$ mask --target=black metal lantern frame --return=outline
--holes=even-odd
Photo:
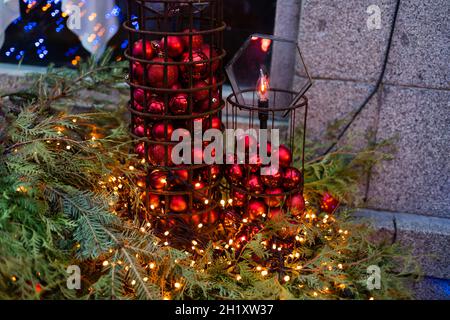
[[[223,130],[224,127],[220,120],[225,103],[222,99],[222,86],[224,82],[223,63],[225,52],[223,48],[223,33],[225,26],[223,19],[223,0],[158,0],[128,0],[128,18],[124,25],[129,34],[129,48],[124,52],[130,63],[128,83],[131,89],[129,108],[131,115],[131,135],[135,140],[135,151],[146,165],[145,177],[141,183],[145,207],[145,219],[156,221],[157,229],[164,230],[179,228],[186,237],[192,232],[196,233],[200,228],[203,234],[209,225],[213,227],[218,215],[216,210],[221,197],[218,188],[221,172],[219,165],[195,164],[188,163],[174,166],[171,157],[171,151],[176,142],[170,140],[172,131],[178,128],[186,129],[194,137],[194,121],[201,119],[205,129],[213,127]],[[172,206],[173,199],[182,200],[181,207],[179,202]],[[184,106],[185,109],[177,110],[174,106]],[[203,151],[195,150],[192,142],[193,153]]]
[[[294,196],[300,195],[303,202],[305,151],[305,143],[307,127],[308,101],[305,93],[313,84],[303,60],[300,49],[296,41],[281,38],[269,35],[261,35],[257,34],[251,36],[233,58],[226,68],[228,77],[232,85],[233,93],[227,97],[226,118],[226,127],[232,129],[256,129],[279,130],[281,144],[291,151],[292,163],[288,168],[294,167],[300,170],[301,176],[298,184],[291,188],[282,188],[283,181],[277,187],[279,193],[268,193],[269,189],[276,188],[264,186],[261,190],[257,190],[248,184],[248,179],[255,174],[259,176],[260,172],[257,166],[249,164],[240,164],[244,169],[244,178],[232,180],[227,172],[229,196],[233,201],[233,205],[245,221],[258,221],[259,215],[270,217],[280,212],[290,211],[293,215],[300,215],[301,203],[290,203]],[[287,81],[286,68],[293,68],[295,64],[299,65],[298,73],[303,77],[296,89],[292,89],[292,82]],[[265,204],[265,209],[255,216],[255,209],[251,204],[251,200],[257,200]],[[263,87],[261,87],[262,80],[267,80]],[[236,194],[241,196],[236,200]],[[293,52],[297,56],[292,58]],[[281,172],[287,168],[281,168]]]

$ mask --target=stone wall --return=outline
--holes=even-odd
[[[386,225],[396,229],[397,239],[414,246],[419,255],[434,252],[440,255],[439,259],[423,258],[424,271],[427,275],[439,278],[450,279],[450,192],[450,22],[449,18],[450,4],[449,0],[401,0],[386,71],[381,87],[349,130],[347,137],[357,137],[351,142],[358,146],[363,146],[369,141],[366,133],[374,131],[376,140],[397,136],[397,153],[394,160],[385,162],[374,169],[363,190],[366,201],[364,207],[371,210],[361,210],[362,215],[375,216],[379,226]],[[278,0],[275,33],[289,38],[298,39],[305,61],[314,80],[313,86],[308,93],[310,108],[308,124],[310,136],[323,137],[328,125],[334,121],[354,112],[374,88],[381,71],[393,19],[396,0]],[[370,5],[377,5],[381,10],[381,29],[369,30],[366,23],[370,15],[366,11]],[[297,71],[294,75],[294,85],[303,76]]]

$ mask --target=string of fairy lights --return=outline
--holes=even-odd
[[[307,207],[303,216],[295,218],[298,224],[292,230],[288,230],[293,241],[277,243],[271,239],[261,239],[261,245],[275,255],[263,261],[258,261],[253,268],[253,272],[262,279],[277,275],[281,283],[289,284],[301,273],[307,274],[314,271],[327,272],[335,270],[344,271],[346,268],[346,264],[335,259],[330,259],[313,268],[315,258],[306,261],[300,249],[312,241],[311,236],[306,230],[298,227],[304,225],[308,226],[314,225],[323,231],[325,239],[330,242],[335,242],[334,248],[344,248],[351,232],[340,228],[332,214],[319,214],[319,210],[308,205],[306,200]],[[229,233],[226,241],[220,240],[214,240],[212,244],[214,251],[214,258],[226,263],[231,276],[239,283],[246,280],[235,267],[239,261],[239,255],[261,230],[257,230],[252,234],[241,236],[237,230],[255,222],[248,219],[241,219],[236,231]],[[111,191],[115,199],[109,203],[113,215],[128,216],[128,204],[122,200],[128,198],[130,193],[127,187],[139,192],[140,188],[131,181],[123,173],[108,176],[98,182],[99,188],[104,190]],[[175,260],[175,263],[193,267],[200,263],[206,252],[199,239],[189,239],[184,247],[185,259]],[[312,289],[303,283],[296,284],[297,290],[308,290],[308,294],[313,298],[326,298],[326,296],[346,289],[345,276],[341,274],[342,282],[330,284],[320,289]],[[150,278],[158,275],[159,267],[157,261],[146,261],[137,253],[134,258],[138,259],[147,272],[142,278],[130,277],[128,285],[131,290],[140,282],[148,282]],[[48,144],[53,144],[58,148],[64,148],[69,151],[77,147],[65,132],[70,131],[63,127],[54,127],[60,138],[46,140]],[[132,266],[119,259],[115,259],[122,248],[111,248],[101,264],[105,268],[121,266],[125,271],[129,271]],[[186,280],[181,276],[176,279],[172,279],[163,292],[163,298],[168,301],[181,292]],[[96,126],[88,126],[90,131],[85,137],[84,143],[90,148],[100,148],[102,144],[101,140],[102,136]],[[170,229],[164,231],[158,241],[153,242],[155,246],[169,247],[172,234]],[[138,230],[143,234],[154,233],[153,224],[148,220]],[[219,202],[224,211],[232,207],[232,200],[225,197]],[[213,261],[206,261],[196,272],[204,273]],[[126,163],[128,170],[133,171],[140,163]],[[29,192],[25,186],[19,186],[16,191],[24,193]],[[278,264],[274,264],[272,258],[279,259],[281,253],[282,267]],[[42,287],[39,281],[35,287],[37,293],[41,292]],[[11,281],[16,282],[18,277],[12,274]],[[342,253],[340,249],[336,249],[337,256]],[[78,119],[74,117],[71,122],[77,123]],[[12,152],[18,152],[18,148],[14,148]],[[76,248],[80,249],[80,244],[76,244]],[[234,253],[236,258],[231,260]],[[94,288],[88,288],[92,292]],[[374,296],[368,299],[373,300]]]

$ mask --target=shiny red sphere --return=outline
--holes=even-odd
[[[246,189],[251,193],[260,194],[264,191],[264,187],[261,180],[259,176],[255,174],[251,174],[246,181],[245,184]]]
[[[176,84],[178,80],[178,67],[175,65],[167,65],[166,67],[161,63],[165,62],[164,58],[157,57],[151,61],[159,64],[152,64],[148,66],[148,78],[149,84],[153,87],[159,88],[163,88],[167,87],[169,88]],[[165,83],[164,78],[164,71],[167,67],[167,83]],[[168,59],[168,62],[172,62],[172,59]]]
[[[151,134],[153,139],[159,141],[171,141],[171,137],[174,130],[173,125],[169,123],[167,123],[167,127],[164,122],[158,122],[153,125],[151,130]],[[167,140],[166,137],[166,132],[167,134]]]
[[[286,200],[287,207],[292,215],[295,216],[301,215],[304,212],[305,208],[305,202],[303,197],[300,193],[298,194],[292,195]]]
[[[185,197],[181,195],[175,195],[170,198],[169,205],[170,210],[174,212],[179,213],[186,211],[188,206],[187,202]]]
[[[248,213],[248,217],[252,220],[253,220],[264,214],[267,214],[268,210],[266,205],[263,200],[257,199],[251,199],[248,204],[248,209],[247,207]]]
[[[193,96],[196,101],[201,101],[207,99],[208,99],[209,96],[208,83],[202,80],[197,82],[196,82],[193,87],[195,89],[200,89],[200,90],[193,92]]]
[[[155,51],[150,41],[145,41],[145,51],[144,48],[144,42],[142,39],[137,41],[133,44],[132,50],[132,54],[134,57],[141,58],[149,60],[153,58],[155,54]]]
[[[148,105],[148,112],[154,114],[164,114],[166,109],[165,104],[163,100],[159,98],[153,97],[150,101]]]
[[[247,195],[244,193],[240,191],[233,189],[232,194],[231,192],[232,202],[233,200],[232,205],[235,206],[240,207],[244,206],[247,199]]]
[[[278,150],[273,150],[276,154],[278,157],[279,161],[279,165],[282,167],[288,167],[291,165],[292,161],[292,153],[290,149],[284,145],[280,145]]]
[[[173,145],[168,145],[154,144],[149,146],[148,155],[150,163],[156,166],[169,166],[173,165],[172,158],[172,153]],[[167,164],[166,161],[166,152],[167,154]]]
[[[140,157],[144,157],[145,155],[145,147],[144,143],[140,143],[135,146],[135,153],[139,155]]]
[[[188,98],[187,94],[183,93],[179,93],[172,98],[169,104],[169,108],[171,112],[175,115],[179,115],[186,114],[188,110]]]
[[[199,34],[197,35],[192,35],[192,46],[193,50],[201,49],[203,45],[203,36]],[[190,36],[188,35],[184,36],[182,36],[182,40],[185,47],[185,48],[189,48],[190,44]],[[185,33],[190,33],[190,29],[186,29],[182,31]],[[193,34],[194,33],[198,31],[196,29],[192,29]]]
[[[269,188],[276,188],[281,186],[283,177],[283,173],[281,169],[280,169],[277,171],[278,172],[271,175],[261,175],[261,179],[264,185]]]
[[[195,80],[199,80],[204,78],[207,76],[208,66],[207,62],[204,62],[209,58],[201,51],[194,51],[192,54],[192,59],[191,61],[189,52],[185,52],[182,56],[181,60],[184,64],[180,65],[180,70],[181,76],[186,83],[189,79],[191,69],[192,71],[192,78]]]
[[[239,184],[242,180],[244,177],[244,166],[239,164],[232,164],[227,167],[226,172],[227,172],[226,177],[231,183],[235,184]]]
[[[159,190],[164,189],[167,184],[167,172],[156,170],[152,172],[151,172],[149,177],[149,181],[150,185],[153,189]]]
[[[217,49],[213,48],[212,51],[212,55],[210,45],[206,44],[205,43],[202,47],[202,50],[209,60],[214,58],[218,56],[219,55]],[[212,62],[212,71],[213,73],[217,71],[220,65],[220,60],[214,60],[216,61]]]
[[[300,185],[302,181],[302,176],[301,172],[297,169],[292,167],[289,167],[284,170],[283,177],[283,183],[282,183],[284,188],[290,190],[300,186]]]
[[[168,36],[167,39],[167,52],[168,56],[172,58],[176,58],[180,56],[183,52],[184,50],[184,46],[183,42],[181,38],[177,36]],[[162,38],[160,42],[160,50],[162,54],[165,54],[165,38]]]
[[[265,194],[270,195],[275,195],[273,196],[264,198],[265,203],[270,207],[279,207],[283,203],[284,197],[282,194],[283,193],[283,189],[279,188],[272,188],[274,189],[269,189],[265,191]]]

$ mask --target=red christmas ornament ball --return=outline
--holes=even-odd
[[[219,55],[217,49],[213,48],[212,51],[212,55],[210,45],[205,44],[202,46],[202,50],[203,52],[209,60],[210,60],[217,57]],[[216,72],[220,65],[220,60],[218,59],[211,63],[212,71],[213,73]]]
[[[235,206],[240,207],[244,206],[247,199],[247,195],[239,190],[233,189],[232,194],[231,192],[232,201],[232,205]]]
[[[144,110],[144,107],[136,101],[134,101],[133,107],[136,111],[141,112],[145,111]]]
[[[167,52],[168,56],[172,58],[176,58],[180,56],[183,52],[184,50],[184,46],[183,42],[181,38],[177,36],[168,36],[167,39]],[[160,42],[160,51],[163,55],[165,52],[165,38],[162,38]]]
[[[248,204],[248,206],[247,210],[248,210],[247,214],[250,219],[253,220],[264,214],[267,214],[267,207],[263,200],[257,199],[251,199]]]
[[[207,73],[208,67],[206,60],[207,60],[207,56],[201,51],[194,51],[192,54],[192,61],[190,58],[190,54],[187,52],[182,55],[181,62],[185,63],[179,66],[180,68],[181,76],[186,83],[189,79],[190,75],[190,70],[192,70],[192,76],[194,80],[199,80],[205,78]]]
[[[201,101],[207,99],[208,99],[209,96],[208,83],[202,80],[195,83],[193,87],[195,89],[200,89],[200,90],[193,92],[193,96],[196,101]]]
[[[155,210],[155,209],[159,208],[160,204],[160,199],[159,195],[151,193],[149,193],[149,197],[148,201],[149,201],[148,203],[151,210]]]
[[[302,194],[298,193],[299,194],[291,195],[287,200],[287,206],[290,212],[293,216],[297,216],[302,214],[304,212],[305,206],[305,202]]]
[[[144,143],[140,143],[135,146],[135,153],[139,155],[140,157],[144,157],[145,155],[145,145]]]
[[[275,195],[273,196],[264,198],[265,203],[270,207],[280,207],[284,199],[284,196],[282,195],[283,191],[283,189],[279,188],[272,188],[274,189],[269,189],[265,191],[265,194],[270,195]]]
[[[219,94],[218,92],[213,93],[213,94],[211,99],[207,99],[200,101],[197,102],[195,106],[195,111],[202,113],[205,112],[219,108],[221,103],[220,99]]]
[[[188,98],[187,94],[183,93],[179,93],[172,98],[169,104],[170,111],[175,115],[179,115],[186,114],[188,110]]]
[[[144,42],[142,39],[137,41],[133,44],[132,53],[133,57],[141,58],[149,60],[153,58],[155,54],[155,51],[150,41],[145,41],[145,51],[144,48]]]
[[[288,167],[291,165],[292,159],[292,153],[290,149],[284,145],[280,145],[278,149],[279,150],[274,150],[274,151],[278,157],[279,161],[279,165],[282,167]]]
[[[249,155],[248,160],[249,161],[246,167],[251,173],[257,173],[260,169],[262,165],[262,161],[259,155],[255,153]]]
[[[171,137],[174,130],[173,125],[169,123],[167,123],[167,127],[164,122],[157,122],[159,123],[155,123],[152,127],[151,134],[153,138],[154,139],[158,141],[163,141],[168,140],[166,141],[171,141]],[[167,140],[166,137],[166,131],[167,133]]]
[[[259,176],[255,174],[251,174],[248,178],[245,183],[245,188],[251,192],[255,194],[260,194],[264,191],[264,187],[261,180]]]
[[[147,91],[142,90],[144,89],[136,88],[138,89],[134,89],[133,94],[134,101],[138,103],[143,106],[144,105],[150,101],[151,97],[150,93]]]
[[[244,176],[244,166],[239,164],[232,164],[227,167],[227,173],[226,178],[233,184],[239,184],[242,180]]]
[[[214,115],[211,119],[211,128],[214,129],[221,130],[222,128],[222,122],[220,118],[221,117],[215,116]]]
[[[148,112],[154,114],[163,114],[165,113],[166,107],[164,101],[161,99],[156,97],[152,97],[148,105]]]
[[[203,45],[203,36],[199,34],[195,35],[192,35],[192,49],[194,50],[201,49]],[[189,48],[190,42],[190,36],[188,35],[182,37],[183,45],[184,43],[185,48]],[[186,33],[190,33],[190,29],[186,29],[182,32]],[[198,32],[198,30],[194,29],[192,29],[192,33]]]
[[[149,84],[153,87],[160,88],[171,87],[177,83],[179,74],[178,71],[178,67],[175,65],[167,65],[166,67],[161,63],[165,62],[164,58],[157,57],[151,61],[158,64],[152,64],[148,66],[148,78]],[[165,87],[164,76],[164,71],[167,67],[167,82]],[[168,59],[168,62],[172,62],[172,59]]]
[[[172,158],[172,153],[173,145],[154,144],[149,146],[149,155],[148,153],[150,163],[156,166],[171,166],[173,165]],[[167,155],[167,164],[166,161],[166,153]]]
[[[329,214],[335,213],[334,212],[339,205],[339,201],[332,196],[331,194],[327,193],[325,193],[322,198],[321,205],[322,212],[323,211]]]
[[[164,189],[167,184],[167,172],[156,170],[152,172],[151,171],[149,178],[149,183],[152,188],[158,190]]]
[[[281,207],[272,207],[274,208],[270,208],[268,214],[268,218],[273,221],[278,221],[283,219],[284,213]]]
[[[205,182],[201,181],[196,181],[198,182],[194,182],[194,198],[198,200],[203,201],[207,198],[208,194],[208,190],[206,188],[207,186]]]
[[[144,125],[139,125],[135,127],[133,131],[134,134],[139,137],[144,137],[145,133],[145,130]]]
[[[202,223],[206,225],[211,224],[215,224],[218,220],[220,216],[218,211],[214,209],[210,211],[203,214],[202,217]]]
[[[138,62],[133,62],[132,65],[132,76],[133,82],[137,82],[136,81],[141,84],[143,83],[144,79],[144,68],[142,64]]]
[[[185,197],[181,195],[175,195],[170,198],[169,205],[170,210],[174,212],[179,213],[186,211],[188,206],[187,202]]]
[[[173,176],[174,176],[178,183],[182,184],[180,185],[185,185],[185,183],[187,183],[189,179],[189,171],[186,169],[178,169],[172,171]]]
[[[283,187],[286,189],[293,189],[297,187],[301,184],[302,180],[302,176],[301,172],[297,169],[292,167],[289,167],[284,170],[283,177]]]
[[[269,188],[276,188],[281,186],[283,177],[283,173],[280,168],[279,170],[275,173],[270,175],[261,175],[261,179],[264,185]]]

